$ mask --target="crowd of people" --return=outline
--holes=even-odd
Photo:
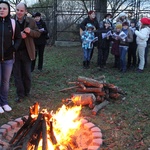
[[[101,70],[106,67],[107,62],[109,54],[110,53],[115,56],[114,57],[114,63],[113,67],[118,69],[120,72],[124,73],[129,69],[133,69],[137,71],[138,73],[142,73],[144,69],[147,65],[148,49],[148,42],[150,38],[150,18],[145,17],[140,19],[141,20],[132,19],[128,19],[127,15],[125,12],[121,12],[116,19],[115,25],[112,21],[112,15],[110,14],[106,14],[103,20],[98,23],[96,16],[95,11],[89,11],[88,16],[88,17],[83,20],[80,25],[80,32],[82,44],[83,53],[83,66],[85,69],[89,68],[90,61],[92,57],[94,47],[97,47],[98,51],[97,58],[97,65],[100,70]],[[96,36],[98,39],[96,42],[89,38],[89,35],[93,33],[95,38]],[[92,43],[91,47],[84,47],[83,45],[89,45],[92,41]],[[88,62],[88,67],[85,67],[85,60],[89,61]],[[90,55],[91,55],[90,59],[86,57]],[[86,37],[85,35],[86,32]]]
[[[6,1],[0,1],[0,57],[0,113],[8,112],[12,110],[8,103],[8,96],[10,80],[11,74],[14,78],[14,81],[16,89],[16,102],[20,102],[26,97],[30,97],[31,85],[31,72],[34,70],[36,57],[38,54],[39,58],[38,65],[38,69],[41,71],[43,67],[43,58],[44,50],[46,43],[47,35],[48,31],[45,23],[41,18],[41,14],[38,12],[33,15],[33,17],[27,17],[27,7],[25,3],[20,2],[16,7],[16,14],[12,19],[10,12],[10,4]]]
[[[46,43],[48,31],[45,23],[41,17],[41,13],[37,12],[31,17],[27,17],[27,7],[25,3],[20,2],[16,7],[16,14],[12,19],[10,12],[10,4],[6,1],[0,1],[0,68],[0,113],[8,112],[12,110],[8,103],[8,99],[9,85],[11,75],[13,75],[16,89],[16,102],[22,102],[24,98],[30,96],[31,86],[31,75],[35,68],[37,56],[38,58],[38,63],[37,70],[42,71],[43,67],[43,63],[44,51]],[[124,12],[120,13],[116,21],[116,25],[113,24],[111,18],[112,18],[111,14],[106,14],[104,18],[100,24],[96,17],[95,11],[88,11],[88,17],[84,19],[80,26],[80,34],[82,43],[83,55],[83,65],[84,69],[90,68],[90,62],[93,56],[94,48],[98,48],[97,63],[100,70],[106,67],[110,51],[114,56],[114,66],[112,67],[118,68],[121,72],[125,73],[127,70],[127,68],[137,67],[137,72],[142,73],[147,64],[148,48],[148,41],[150,33],[150,18],[141,18],[137,27],[138,22],[134,19],[128,20],[127,16]],[[136,56],[138,51],[138,57]],[[128,56],[128,59],[125,57]]]

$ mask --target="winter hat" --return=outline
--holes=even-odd
[[[105,15],[104,18],[106,18],[110,16],[111,19],[112,17],[113,16],[109,13]]]
[[[143,18],[140,20],[142,24],[146,25],[150,25],[150,19],[148,18]]]
[[[94,29],[94,27],[91,23],[87,23],[86,28],[87,29],[91,28]]]
[[[90,15],[94,12],[95,14],[95,11],[94,10],[90,10],[88,13],[88,15]]]
[[[116,29],[122,29],[122,24],[116,24]]]
[[[122,26],[129,26],[129,23],[125,21],[125,22],[122,23]]]
[[[131,19],[130,23],[135,23],[136,24],[137,23],[136,19]]]
[[[4,3],[5,4],[8,6],[8,13],[7,17],[10,17],[10,4],[6,1],[0,1],[0,4]]]
[[[40,17],[41,15],[41,13],[37,12],[34,14],[34,17],[38,17],[36,16]]]
[[[119,15],[119,17],[121,17],[125,16],[126,18],[126,13],[125,12],[121,12]]]

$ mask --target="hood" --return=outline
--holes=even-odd
[[[10,17],[10,4],[6,1],[0,1],[0,4],[2,4],[2,3],[7,5],[8,7],[8,15],[5,17]]]

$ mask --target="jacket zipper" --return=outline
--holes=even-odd
[[[5,19],[3,17],[2,26],[2,61],[4,61],[4,23]]]

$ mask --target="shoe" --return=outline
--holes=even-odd
[[[137,69],[138,74],[139,73],[143,73],[143,70],[139,69]]]
[[[20,103],[24,100],[21,98],[17,97],[15,101],[18,103]]]
[[[0,112],[1,114],[5,112],[4,111],[2,107],[0,105]]]
[[[2,106],[4,110],[9,112],[10,111],[13,109],[7,104],[3,106]]]
[[[25,93],[26,98],[27,97],[30,97],[30,93]]]

